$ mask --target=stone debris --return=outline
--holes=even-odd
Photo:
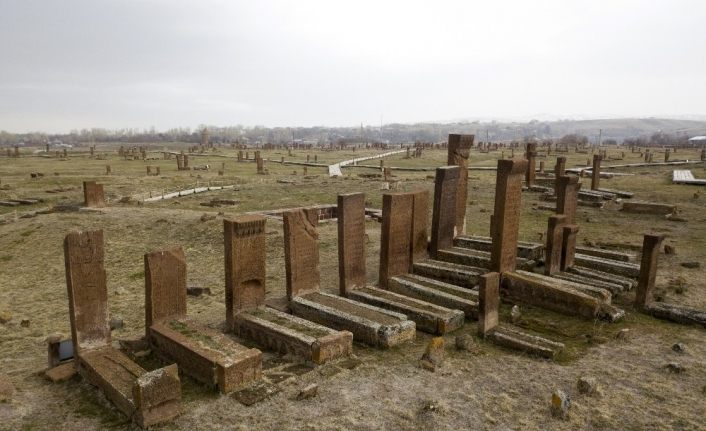
[[[472,336],[468,334],[464,334],[455,337],[455,346],[457,350],[475,353],[479,351],[479,347]]]
[[[680,265],[685,268],[691,269],[695,269],[700,268],[701,265],[700,262],[696,261],[691,261],[687,262],[682,262]]]
[[[686,350],[686,346],[682,343],[676,343],[672,346],[671,350],[677,353],[684,353]]]
[[[561,389],[558,389],[553,392],[551,400],[551,412],[554,417],[559,418],[564,420],[568,420],[569,416],[569,410],[571,406],[571,401],[570,396]]]
[[[210,288],[206,287],[189,286],[191,287],[187,287],[186,292],[188,296],[199,297],[205,294],[210,296],[212,294]]]
[[[0,324],[5,324],[12,320],[13,315],[9,312],[3,311],[4,312],[0,312]]]
[[[54,383],[58,383],[62,382],[67,381],[77,375],[78,371],[75,364],[73,360],[72,361],[66,362],[49,369],[45,373],[45,377],[49,380]]]
[[[591,377],[580,377],[577,382],[577,389],[579,393],[587,395],[593,395],[598,393],[598,385],[596,379]]]
[[[510,315],[511,317],[511,322],[514,324],[518,324],[521,320],[522,316],[521,313],[520,308],[517,304],[512,306]]]
[[[420,364],[425,370],[434,371],[443,364],[445,356],[444,345],[444,341],[443,337],[434,337],[429,342],[420,360]]]
[[[9,378],[6,374],[0,373],[0,402],[7,402],[11,401],[14,391],[14,386]]]
[[[665,244],[664,247],[664,254],[668,255],[672,255],[676,253],[675,248],[675,247],[671,245]]]
[[[110,318],[109,324],[111,331],[121,329],[124,327],[124,322],[122,318],[118,316],[115,316]]]
[[[316,384],[310,384],[298,392],[296,399],[299,400],[303,400],[312,398],[316,396],[317,396],[318,390],[318,385]]]
[[[630,334],[630,329],[624,328],[620,330],[615,334],[615,338],[621,340],[626,340],[629,338]]]
[[[672,373],[679,374],[685,372],[686,370],[680,363],[676,362],[671,362],[664,366],[667,371]]]
[[[28,319],[22,319],[20,322],[20,326],[26,328],[30,327],[30,324],[32,322]]]

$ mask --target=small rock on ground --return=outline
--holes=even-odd
[[[682,261],[681,266],[689,269],[693,269],[700,268],[700,262],[694,261],[690,261],[692,262],[683,262]]]
[[[425,369],[433,371],[438,367],[441,366],[444,360],[444,341],[443,337],[434,337],[429,342],[424,353],[421,358],[420,365]]]
[[[114,316],[113,318],[112,316],[109,322],[110,330],[114,330],[121,329],[124,327],[124,322],[122,318],[118,316]]]
[[[456,336],[455,341],[455,345],[456,349],[460,351],[475,352],[479,349],[472,336],[468,334],[464,334],[462,335]]]
[[[568,420],[569,415],[569,411],[571,404],[571,400],[569,395],[562,390],[558,389],[552,394],[551,405],[551,411],[553,416],[564,420]]]
[[[580,394],[592,395],[597,393],[598,386],[597,382],[595,378],[587,377],[580,377],[577,382],[577,388]]]
[[[680,363],[674,362],[670,362],[672,363],[668,363],[665,367],[668,371],[672,373],[679,374],[685,372],[686,370]]]
[[[521,313],[520,309],[518,305],[514,305],[511,310],[511,323],[516,324],[520,321],[521,317]]]
[[[187,295],[197,297],[199,297],[204,294],[211,295],[211,291],[210,288],[198,287],[187,287]]]
[[[318,392],[318,385],[316,384],[311,384],[304,388],[299,392],[297,396],[297,400],[302,400],[312,398],[316,396]]]
[[[682,343],[676,343],[672,346],[672,350],[675,352],[680,353],[684,353],[686,349],[686,346]]]

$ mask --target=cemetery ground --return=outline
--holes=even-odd
[[[211,294],[187,297],[190,316],[222,331],[225,317],[224,291],[223,218],[247,212],[335,203],[338,193],[365,192],[368,208],[381,208],[383,181],[377,159],[361,163],[379,168],[344,167],[344,178],[329,178],[326,166],[307,166],[278,163],[282,159],[305,163],[307,154],[322,165],[381,152],[377,150],[339,151],[303,150],[261,150],[269,174],[258,176],[254,162],[236,162],[234,149],[189,156],[189,166],[210,165],[210,170],[177,171],[175,159],[162,160],[161,147],[147,154],[159,160],[122,160],[115,147],[98,147],[95,154],[105,160],[89,159],[88,152],[70,151],[66,160],[24,148],[20,158],[0,158],[0,198],[42,198],[44,202],[0,209],[0,264],[0,371],[9,376],[16,390],[10,401],[0,402],[0,429],[131,429],[134,425],[79,376],[62,385],[46,381],[46,336],[57,333],[69,339],[70,329],[62,240],[70,230],[104,229],[109,313],[123,320],[124,326],[113,331],[114,342],[144,335],[144,253],[178,244],[185,250],[189,286],[208,288]],[[419,368],[419,359],[431,337],[418,331],[416,341],[383,351],[354,343],[355,362],[346,358],[319,367],[289,366],[297,360],[264,351],[263,375],[280,391],[247,408],[234,398],[205,388],[184,376],[182,415],[154,429],[321,429],[706,429],[706,346],[704,329],[665,322],[637,313],[631,306],[635,291],[618,295],[613,302],[626,310],[625,320],[615,324],[570,317],[520,304],[522,316],[517,326],[566,344],[567,350],[554,362],[499,348],[476,337],[476,322],[469,321],[460,329],[444,336],[446,361],[435,373]],[[706,188],[671,184],[672,165],[616,169],[634,175],[600,179],[602,187],[633,192],[636,200],[675,204],[682,222],[660,216],[619,212],[619,203],[609,202],[601,209],[578,206],[579,243],[630,251],[639,250],[644,232],[666,233],[665,244],[674,247],[675,254],[660,254],[656,294],[670,302],[706,309]],[[467,215],[467,233],[488,236],[495,186],[495,170],[470,170]],[[267,298],[283,296],[286,291],[282,223],[272,218],[267,221]],[[338,292],[337,223],[325,222],[319,224],[322,290]],[[541,208],[540,193],[523,192],[520,240],[543,242],[550,211]],[[425,188],[433,194],[434,170],[424,171],[393,171],[393,187],[402,192]],[[446,163],[446,150],[425,149],[421,158],[406,159],[404,152],[384,159],[387,167],[438,167]],[[381,224],[371,219],[366,222],[368,283],[377,284]],[[83,201],[82,181],[103,183],[108,206],[94,211],[69,210]],[[147,195],[209,185],[235,185],[234,189],[211,191],[157,202],[137,203]],[[557,387],[572,395],[569,421],[554,419],[548,410],[551,394]],[[552,172],[556,155],[567,155],[567,168],[585,165],[590,155],[572,152],[548,155],[544,170]],[[501,151],[482,153],[471,151],[470,167],[495,167]],[[600,387],[599,394],[581,395],[575,384],[580,377],[593,377]],[[624,160],[603,160],[603,166],[642,161],[628,150],[608,148],[608,156],[625,152]],[[471,334],[477,346],[470,352],[454,348],[456,335]],[[317,396],[297,401],[299,391],[313,382],[319,385]],[[699,160],[698,151],[680,149],[671,159]],[[145,369],[163,365],[151,355],[135,358]],[[687,166],[697,178],[706,178],[705,164]],[[512,303],[502,303],[501,321],[509,321]],[[61,204],[67,211],[30,213]],[[160,176],[146,176],[146,166],[160,167]],[[666,367],[671,363],[681,364],[682,373]],[[686,346],[681,354],[672,348],[677,342]],[[583,190],[590,188],[590,178],[583,178]],[[214,200],[224,201],[218,206],[202,206]],[[681,265],[699,261],[697,269]],[[31,171],[44,174],[30,179]]]

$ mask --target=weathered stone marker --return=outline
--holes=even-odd
[[[553,215],[548,218],[548,225],[546,239],[545,274],[550,276],[561,270],[563,238],[563,227],[566,222],[566,216],[562,215]]]
[[[338,233],[339,284],[340,296],[348,296],[348,291],[366,286],[366,267],[365,262],[366,258],[365,245],[365,195],[361,193],[353,193],[349,194],[339,194],[337,199]],[[383,255],[387,255],[387,250],[383,251],[382,244],[386,243],[383,237],[381,241],[381,252],[380,271],[382,275]],[[385,235],[385,220],[383,216],[383,235]],[[383,195],[383,208],[385,199],[387,195]]]
[[[83,181],[84,201],[84,206],[91,208],[98,208],[105,207],[105,202],[103,190],[103,185],[97,183],[93,181]]]
[[[287,286],[287,297],[290,301],[295,297],[319,290],[320,277],[319,262],[318,235],[316,229],[317,219],[313,214],[302,209],[283,212],[285,263]]]
[[[561,156],[557,157],[556,162],[554,169],[554,177],[555,175],[554,181],[555,195],[559,195],[559,186],[558,182],[559,178],[565,176],[566,160],[566,156]]]
[[[602,156],[599,154],[593,156],[593,163],[591,181],[591,190],[598,190],[600,183],[600,173]]]
[[[456,216],[458,192],[459,188],[458,184],[461,173],[461,168],[457,166],[444,166],[436,169],[436,173],[432,220],[431,233],[430,253],[433,258],[436,258],[438,251],[452,247],[455,234],[455,227],[458,220]]]
[[[73,346],[79,372],[88,382],[99,388],[118,409],[142,427],[146,427],[170,420],[179,414],[181,406],[181,389],[177,366],[171,365],[148,373],[120,351],[112,347],[108,316],[106,275],[104,267],[103,231],[94,231],[69,233],[64,240],[65,265]]]
[[[390,277],[406,274],[410,271],[413,213],[414,195],[407,193],[391,193],[383,195],[383,216],[381,236],[379,283],[381,287],[385,288]]]
[[[534,185],[536,174],[536,158],[537,152],[536,147],[536,143],[526,143],[526,150],[525,155],[527,162],[527,168],[525,172],[525,181],[527,187],[531,187]]]
[[[225,267],[225,278],[226,316],[227,326],[232,329],[234,324],[234,317],[239,311],[257,308],[265,304],[266,265],[265,218],[259,215],[247,215],[231,220],[224,219]]]
[[[455,229],[454,236],[465,233],[466,221],[466,206],[468,190],[468,162],[470,154],[470,150],[473,146],[474,139],[475,135],[449,134],[448,141],[448,150],[447,165],[459,167],[457,186],[457,191],[455,217]]]
[[[492,220],[492,236],[493,242],[491,254],[491,270],[501,274],[507,271],[514,271],[516,267],[516,261],[521,205],[522,179],[528,166],[527,160],[498,160],[494,213]]]
[[[658,258],[661,245],[665,237],[665,234],[645,234],[643,240],[642,256],[641,260],[640,269],[636,291],[635,306],[641,310],[650,305],[653,300],[653,293],[656,276]]]
[[[563,226],[562,250],[561,267],[561,271],[565,271],[574,266],[574,260],[576,248],[576,238],[579,230],[579,226],[574,224],[568,224]]]
[[[425,190],[412,192],[413,198],[412,233],[412,246],[410,266],[415,262],[427,258],[428,238],[427,233],[429,213],[429,192]]]
[[[484,338],[498,326],[499,320],[499,293],[500,277],[497,272],[491,272],[480,276],[478,300],[478,335]]]
[[[578,200],[578,194],[581,188],[581,184],[578,180],[578,177],[571,176],[561,176],[555,179],[557,187],[557,196],[556,213],[565,216],[567,224],[573,224],[575,220],[575,217]]]

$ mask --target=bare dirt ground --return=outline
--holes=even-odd
[[[381,207],[381,179],[359,177],[360,173],[379,173],[379,169],[345,168],[343,178],[329,179],[325,167],[307,167],[309,178],[303,178],[302,167],[268,162],[269,175],[255,175],[255,163],[235,163],[233,150],[191,158],[190,165],[211,164],[211,171],[176,172],[176,160],[124,161],[117,156],[115,148],[98,148],[97,154],[107,154],[108,160],[92,160],[74,151],[66,162],[24,151],[21,159],[0,158],[0,198],[43,197],[47,202],[14,208],[0,207],[0,218],[12,221],[0,226],[0,312],[12,318],[0,327],[0,371],[8,375],[17,389],[11,401],[0,404],[0,429],[19,430],[130,429],[134,427],[93,388],[77,377],[66,383],[53,384],[44,379],[47,335],[58,333],[70,337],[62,244],[63,236],[72,229],[104,229],[110,315],[121,316],[126,326],[113,332],[114,340],[140,336],[144,331],[144,253],[171,245],[181,244],[187,256],[189,285],[211,288],[212,295],[188,298],[189,315],[219,329],[225,316],[222,218],[245,212],[335,202],[337,193],[365,191],[369,207]],[[613,300],[627,310],[627,318],[618,324],[581,320],[521,305],[524,328],[567,344],[567,352],[555,363],[508,351],[476,339],[477,352],[457,352],[453,346],[456,334],[475,334],[476,322],[469,322],[460,330],[445,337],[447,361],[434,373],[419,368],[418,361],[430,336],[419,332],[416,341],[384,352],[356,344],[353,350],[362,363],[351,370],[340,361],[300,373],[278,384],[282,391],[248,408],[232,397],[216,394],[183,377],[183,414],[174,421],[155,428],[167,430],[216,429],[310,430],[523,429],[689,430],[706,429],[706,329],[669,324],[637,313],[629,305],[633,298],[631,291]],[[579,243],[641,245],[643,232],[654,231],[668,234],[665,243],[675,247],[676,255],[661,255],[657,280],[658,294],[667,301],[706,308],[706,188],[671,184],[671,167],[618,169],[635,175],[601,180],[604,187],[635,192],[635,199],[676,204],[687,222],[668,221],[663,216],[624,214],[610,204],[604,209],[578,207]],[[471,170],[467,219],[469,233],[487,235],[494,194],[495,172]],[[99,212],[61,212],[20,219],[22,213],[59,203],[82,202],[81,181],[93,179],[104,184],[110,206]],[[268,219],[268,297],[283,296],[285,288],[281,223]],[[237,190],[218,191],[147,204],[119,203],[120,197],[192,186],[195,182],[237,184]],[[337,292],[336,223],[320,224],[322,288]],[[524,192],[521,239],[538,241],[551,212],[539,209],[539,194]],[[276,150],[263,152],[263,158],[304,161],[307,153],[323,164],[362,156],[364,151],[296,151],[293,157]],[[404,159],[403,154],[386,160],[388,166],[433,167],[445,164],[445,150],[425,150],[421,159]],[[368,282],[377,283],[380,227],[375,221],[368,221]],[[399,190],[433,189],[433,172],[395,172]],[[569,421],[554,419],[549,412],[550,393],[559,387],[572,395],[572,405]],[[601,396],[579,395],[575,382],[583,375],[599,381]],[[473,151],[471,166],[494,166],[501,152],[482,154]],[[299,390],[313,381],[319,385],[318,397],[301,401],[293,400]],[[238,200],[238,205],[213,208],[198,205],[215,198]],[[268,354],[265,369],[276,369],[292,359]],[[585,164],[587,155],[571,153],[566,167]],[[696,151],[678,150],[671,159],[699,159]],[[686,371],[670,374],[664,365],[678,361]],[[147,164],[161,167],[161,177],[144,175]],[[627,150],[625,161],[604,161],[604,165],[641,161]],[[689,167],[697,178],[706,178],[704,164]],[[146,368],[159,366],[154,357],[140,360]],[[687,269],[679,264],[690,261],[701,262],[701,268]],[[674,352],[671,346],[678,342],[687,346],[684,354]],[[75,189],[51,195],[44,191],[61,187]],[[616,332],[628,328],[628,338],[615,339]],[[512,304],[503,304],[502,318],[506,319]],[[44,172],[43,178],[30,179],[30,172]],[[113,175],[105,176],[105,164],[111,164]],[[224,177],[215,173],[225,161]],[[547,170],[553,168],[554,156],[547,159]],[[202,222],[203,213],[215,217]],[[19,323],[28,318],[27,328]]]

